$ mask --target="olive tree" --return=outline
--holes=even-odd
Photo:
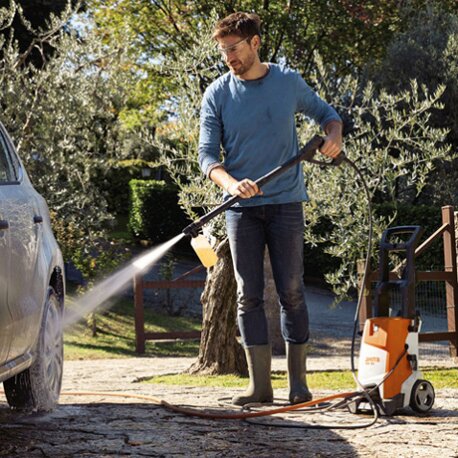
[[[340,266],[335,272],[326,274],[326,278],[340,298],[345,296],[351,287],[355,287],[357,282],[356,267],[357,260],[365,257],[368,239],[368,205],[380,203],[410,203],[426,185],[430,174],[439,162],[448,162],[454,159],[450,145],[446,144],[447,129],[431,126],[431,116],[434,111],[443,108],[440,100],[445,88],[441,85],[433,92],[429,92],[426,86],[419,87],[414,79],[408,88],[393,94],[383,90],[376,90],[371,82],[361,83],[353,76],[335,80],[318,57],[315,70],[308,79],[321,96],[335,107],[345,120],[348,132],[344,145],[345,153],[356,165],[361,172],[370,192],[367,196],[360,178],[352,169],[345,165],[323,169],[310,164],[304,164],[310,200],[304,207],[307,220],[305,238],[308,243],[327,243],[326,251],[340,260]],[[382,217],[372,214],[375,240],[379,240],[381,234],[396,214],[394,209],[392,217]],[[317,128],[304,121],[300,133],[300,137],[304,142]],[[324,218],[330,226],[327,232],[317,236],[313,227]]]
[[[438,6],[431,5],[424,9],[414,13],[405,30],[394,37],[387,48],[386,56],[382,63],[376,70],[375,80],[378,86],[393,92],[401,91],[408,88],[412,79],[416,79],[419,84],[425,84],[431,92],[441,85],[445,87],[440,100],[443,104],[444,109],[435,111],[431,118],[431,125],[447,128],[449,132],[447,139],[457,151],[458,147],[458,116],[456,107],[458,103],[458,15]],[[434,177],[419,197],[419,201],[442,205],[447,204],[458,205],[458,193],[456,188],[457,170],[458,161],[452,164],[440,164],[434,173]]]
[[[12,39],[16,42],[20,52],[28,63],[32,63],[36,67],[42,67],[53,52],[53,48],[50,42],[36,39],[43,34],[51,35],[56,31],[48,27],[48,23],[52,16],[65,16],[69,9],[76,9],[80,8],[81,1],[77,0],[55,0],[51,1],[43,0],[0,0],[0,8],[3,8],[4,15],[7,19],[0,30],[0,35],[6,39]],[[0,55],[3,53],[0,49]]]
[[[126,135],[120,120],[121,113],[128,101],[126,73],[122,71],[123,59],[123,49],[110,48],[98,35],[96,29],[84,26],[81,18],[79,30],[69,28],[70,20],[77,14],[70,7],[60,16],[51,16],[46,29],[38,32],[33,45],[38,49],[46,43],[53,47],[54,52],[47,59],[45,65],[38,68],[27,60],[31,48],[21,51],[16,41],[0,37],[1,58],[0,63],[0,119],[11,135],[35,187],[46,199],[54,217],[55,228],[67,261],[72,260],[89,276],[95,274],[102,258],[94,259],[94,251],[112,217],[108,211],[106,199],[100,189],[105,175],[115,161],[125,156],[123,149],[123,140]],[[5,27],[11,20],[11,10],[1,10]]]

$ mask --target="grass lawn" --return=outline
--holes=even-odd
[[[134,309],[132,301],[121,299],[110,309],[97,314],[97,337],[92,337],[90,328],[84,323],[75,324],[71,329],[66,330],[64,339],[65,345],[65,360],[86,359],[118,358],[138,356],[135,352]],[[201,376],[182,374],[170,374],[172,375],[155,376],[145,381],[146,383],[163,384],[195,387],[204,386],[232,387],[236,388],[246,386],[248,382],[246,378],[233,375],[211,376]],[[151,332],[172,331],[188,331],[199,330],[201,326],[200,320],[182,317],[173,317],[156,313],[146,309],[145,314],[146,330]],[[354,389],[355,385],[350,371],[328,371],[326,372],[309,372],[308,377],[308,382],[311,389],[315,390],[319,389],[340,390]],[[197,357],[199,346],[198,341],[146,341],[146,347],[145,356],[186,356]],[[435,369],[422,371],[424,378],[430,381],[436,389],[451,388],[458,389],[458,369]],[[273,372],[272,379],[274,388],[287,388],[286,374],[282,372]],[[67,302],[70,308],[73,302],[68,298]]]
[[[237,388],[246,387],[248,383],[248,379],[244,377],[240,377],[233,375],[209,376],[202,376],[183,374],[172,374],[170,375],[155,376],[145,380],[146,383],[175,385],[193,387],[224,387]],[[323,372],[311,372],[307,374],[307,379],[310,389],[315,390],[323,389],[330,390],[351,390],[355,389],[355,383],[352,375],[350,371],[325,371]],[[430,381],[435,389],[453,388],[458,390],[458,369],[436,369],[423,371],[423,376],[426,380]],[[272,375],[272,384],[274,388],[287,388],[287,382],[286,373],[282,372],[274,372]]]
[[[66,360],[87,359],[117,358],[138,356],[135,352],[134,307],[132,302],[122,298],[111,308],[103,312],[97,313],[97,336],[93,337],[89,328],[85,322],[79,323],[66,330],[64,337],[64,351]],[[186,331],[200,330],[201,320],[182,317],[173,317],[152,312],[151,310],[145,309],[145,327],[147,332]],[[186,340],[188,341],[147,341],[144,356],[197,356],[199,345],[198,341]],[[72,306],[72,298],[67,298],[68,307]]]

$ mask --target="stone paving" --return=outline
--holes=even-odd
[[[238,420],[206,420],[175,414],[146,401],[119,397],[62,395],[60,406],[53,412],[45,415],[23,414],[9,410],[2,395],[0,395],[0,456],[15,457],[116,457],[120,456],[143,457],[394,457],[458,457],[458,390],[438,390],[434,410],[426,417],[415,416],[408,412],[389,418],[383,417],[372,427],[356,430],[327,430],[280,428],[274,425],[302,426],[321,424],[344,426],[367,423],[371,417],[363,415],[353,415],[344,410],[333,413],[314,414],[301,412],[260,419],[261,425]],[[217,401],[230,395],[234,390],[219,388],[194,388],[178,386],[166,386],[141,383],[141,378],[155,374],[176,372],[186,369],[192,363],[193,358],[132,358],[116,360],[81,361],[66,362],[63,388],[64,392],[101,391],[117,394],[150,395],[176,404],[198,406],[220,410],[227,409]],[[345,364],[343,358],[328,359],[326,366],[336,366]],[[284,369],[284,358],[276,357],[273,369]],[[286,390],[276,390],[276,398],[286,398]],[[318,367],[318,359],[310,359],[310,368]],[[324,391],[315,393],[316,397],[330,394]]]

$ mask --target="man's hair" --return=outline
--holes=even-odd
[[[256,35],[260,36],[261,34],[260,30],[261,20],[257,14],[253,13],[236,12],[231,14],[218,22],[215,27],[213,34],[213,39],[223,38],[229,35],[236,35],[242,38],[250,38]]]

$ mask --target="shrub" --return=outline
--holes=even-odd
[[[395,204],[381,204],[376,206],[375,211],[379,216],[389,217],[395,213],[394,219],[389,227],[397,226],[418,225],[425,229],[419,243],[421,243],[431,235],[442,225],[441,212],[441,208],[438,206]],[[442,270],[444,265],[442,238],[439,238],[423,253],[416,259],[416,268],[419,270]]]
[[[183,211],[178,204],[177,188],[162,181],[152,180],[134,180],[129,181],[130,195],[129,222],[129,228],[135,237],[155,243],[160,243],[166,241],[179,233],[190,222]]]
[[[114,164],[113,167],[104,174],[104,176],[99,179],[99,188],[105,193],[107,202],[108,210],[117,215],[126,215],[129,209],[130,198],[129,195],[129,182],[141,176],[140,167],[136,166],[128,167],[121,166],[118,164]]]
[[[419,225],[424,229],[420,244],[436,231],[442,225],[440,206],[415,205],[386,203],[374,205],[373,210],[374,216],[378,219],[382,218],[387,223],[384,229],[389,227]],[[328,241],[324,241],[317,246],[313,246],[306,242],[304,248],[304,261],[305,275],[320,278],[338,268],[339,264],[339,258],[332,256],[327,250],[332,244]],[[443,270],[443,248],[442,239],[440,238],[416,259],[416,270]],[[317,239],[325,240],[327,234],[330,230],[330,221],[322,221],[312,229]],[[378,252],[380,238],[374,235],[373,239],[374,251]],[[375,269],[378,262],[375,258],[372,265]],[[365,239],[360,242],[364,251]]]

